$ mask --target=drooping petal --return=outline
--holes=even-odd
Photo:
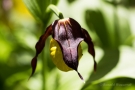
[[[48,36],[52,34],[52,25],[51,25],[48,27],[47,28],[45,32],[40,38],[38,42],[37,42],[35,47],[36,49],[36,54],[34,58],[32,59],[31,64],[32,68],[32,72],[30,78],[34,73],[36,68],[37,62],[37,58],[39,54],[40,54],[43,49],[45,45],[45,42]]]
[[[84,41],[87,43],[88,47],[88,52],[93,56],[94,62],[94,71],[96,71],[97,63],[96,65],[95,57],[95,53],[94,46],[92,40],[90,36],[86,30],[82,28],[82,29],[84,36]]]

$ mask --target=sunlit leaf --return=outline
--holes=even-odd
[[[50,3],[51,4],[57,4],[58,0],[23,0],[29,10],[32,14],[37,20],[42,22],[45,23],[52,17],[50,17],[51,13],[50,12],[46,12],[46,10]]]
[[[96,33],[101,41],[103,47],[110,47],[111,45],[110,46],[109,36],[106,25],[103,15],[100,11],[87,10],[85,13],[85,18],[86,22],[90,29],[94,29]]]
[[[121,47],[120,50],[121,51],[116,50],[112,52],[112,50],[107,52],[109,53],[108,54],[106,53],[101,60],[98,65],[97,73],[96,74],[92,74],[89,78],[87,82],[83,87],[83,89],[84,89],[90,86],[93,81],[97,83],[100,83],[106,80],[108,80],[112,78],[121,77],[127,77],[135,79],[135,69],[132,68],[135,68],[134,61],[135,63],[135,56],[134,58],[135,50],[134,52],[133,48],[129,47],[126,46],[127,47],[123,46],[125,47]]]
[[[126,77],[117,77],[119,78],[115,78],[108,80],[98,83],[94,83],[93,85],[92,83],[89,85],[90,86],[82,90],[133,90],[135,87],[135,81],[134,83],[135,79],[130,78]]]

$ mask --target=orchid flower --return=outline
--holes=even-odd
[[[93,56],[94,64],[94,70],[96,70],[95,52],[93,43],[91,39],[91,38],[86,30],[82,28],[81,27],[78,22],[71,18],[65,18],[63,19],[59,19],[54,21],[51,25],[47,27],[45,32],[40,38],[35,47],[36,49],[36,54],[34,58],[33,58],[31,62],[32,68],[32,72],[31,77],[34,73],[36,68],[37,62],[37,58],[38,56],[42,51],[45,46],[45,42],[48,36],[52,35],[52,38],[50,42],[50,52],[53,62],[60,70],[65,71],[75,70],[78,74],[81,79],[83,80],[83,78],[79,72],[78,73],[78,69],[79,59],[80,59],[82,55],[81,42],[84,41],[87,43],[88,47],[88,52]]]

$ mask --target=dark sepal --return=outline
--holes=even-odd
[[[97,64],[95,60],[95,53],[94,46],[92,40],[90,36],[86,30],[82,28],[82,29],[84,36],[84,41],[87,43],[88,47],[88,52],[93,56],[94,62],[94,71],[96,71]]]
[[[47,28],[45,32],[40,38],[35,47],[36,49],[36,54],[34,58],[32,59],[31,64],[32,68],[32,72],[30,78],[34,73],[36,68],[37,62],[37,58],[39,54],[40,54],[43,49],[45,45],[45,42],[48,36],[52,34],[52,25],[51,25],[48,27]]]
[[[78,75],[83,82],[85,83],[85,82],[81,74],[77,71],[75,71],[79,74]]]

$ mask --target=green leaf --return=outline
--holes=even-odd
[[[98,64],[97,72],[96,73],[92,73],[86,83],[83,87],[82,89],[84,90],[88,90],[86,88],[90,87],[91,84],[95,83],[97,84],[107,80],[109,80],[113,78],[122,77],[127,77],[135,79],[135,68],[134,70],[135,66],[134,64],[135,62],[135,58],[134,56],[135,52],[133,48],[127,46],[123,46],[118,50],[105,50],[105,52],[103,53],[105,53],[103,57]]]
[[[127,43],[125,43],[128,38],[129,36],[130,38],[131,32],[129,22],[129,10],[123,7],[121,7],[117,5],[113,6],[115,5],[105,4],[107,3],[102,3],[103,5],[102,9],[101,7],[100,10],[104,16],[105,17],[106,25],[108,30],[107,30],[109,35],[111,44],[113,44],[113,46],[118,47],[121,45],[125,44]]]
[[[120,78],[115,78],[108,80],[102,82],[97,84],[93,84],[89,85],[90,86],[82,90],[133,90],[135,87],[135,81],[134,83],[135,79],[130,78],[126,77],[118,77]]]
[[[52,4],[56,5],[58,1],[59,0],[23,0],[25,4],[34,17],[39,21],[45,23],[52,17],[50,17],[51,13],[50,12],[46,12],[47,7],[51,4]]]
[[[105,49],[104,51],[104,55],[98,64],[97,70],[96,73],[92,73],[87,82],[84,86],[85,87],[89,86],[89,84],[93,81],[101,79],[103,77],[111,71],[117,64],[119,60],[119,50],[118,49],[114,50],[110,49]]]
[[[127,9],[120,7],[119,7],[117,11],[117,15],[118,19],[117,21],[119,26],[119,34],[120,40],[120,44],[127,44],[125,43],[128,38],[131,37],[130,23],[129,20],[129,11]]]
[[[99,11],[90,10],[86,10],[85,15],[86,24],[87,24],[90,29],[94,29],[99,38],[101,42],[103,47],[110,47],[111,46],[110,43],[109,35],[107,29],[106,25],[105,20],[102,13]]]
[[[111,5],[105,4],[107,3],[103,3],[102,2],[103,6],[97,10],[93,10],[87,9],[85,13],[85,20],[87,25],[90,29],[95,31],[98,37],[101,42],[103,48],[118,48],[120,45],[125,44],[126,40],[131,36],[131,32],[130,29],[128,13],[129,11],[126,9],[122,7],[115,7]]]
[[[47,11],[48,11],[52,10],[56,15],[57,17],[58,15],[59,19],[63,19],[65,17],[63,15],[55,5],[51,4],[50,4],[47,9]]]

